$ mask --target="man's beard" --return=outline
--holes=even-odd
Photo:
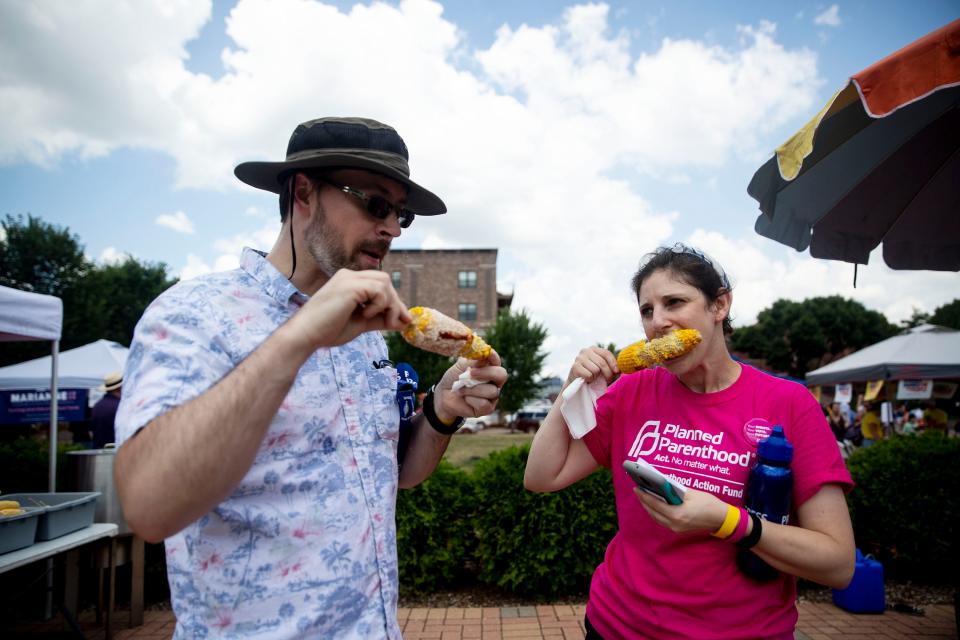
[[[361,270],[365,268],[360,266],[359,255],[363,252],[368,252],[383,256],[388,252],[391,244],[389,240],[369,241],[361,242],[352,252],[348,252],[343,239],[343,234],[328,224],[326,214],[321,206],[317,204],[313,218],[305,233],[305,239],[308,250],[318,267],[328,278],[333,276],[339,269],[346,268],[354,270]]]

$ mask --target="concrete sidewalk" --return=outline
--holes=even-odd
[[[399,620],[405,640],[534,640],[547,639],[556,640],[583,639],[584,605],[546,605],[534,607],[440,608],[405,608],[399,610]],[[800,618],[795,636],[799,640],[890,640],[903,638],[946,639],[957,638],[953,605],[929,605],[922,616],[893,612],[876,615],[856,615],[845,612],[830,603],[799,603]],[[114,623],[114,637],[118,640],[167,640],[172,636],[175,620],[172,611],[147,611],[142,627],[125,629],[127,618],[124,612],[117,612]],[[76,637],[64,633],[62,621],[40,625],[24,625],[14,628],[12,638],[59,638]],[[103,628],[93,626],[91,621],[84,621],[85,636],[92,640],[103,640]]]

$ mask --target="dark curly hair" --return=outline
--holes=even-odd
[[[729,280],[721,267],[704,253],[692,247],[678,243],[670,247],[660,247],[644,256],[637,271],[632,278],[631,287],[638,301],[640,289],[644,281],[656,271],[666,270],[674,274],[684,282],[698,289],[712,305],[721,295],[732,290]],[[726,336],[733,332],[730,314],[723,320],[723,331]]]

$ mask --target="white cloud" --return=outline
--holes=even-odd
[[[120,251],[113,246],[109,246],[102,251],[97,261],[102,264],[110,265],[114,265],[122,263],[129,259],[129,254],[125,252]]]
[[[184,234],[194,234],[195,231],[193,223],[187,215],[182,211],[177,211],[172,214],[162,214],[155,219],[156,224]]]
[[[178,276],[180,280],[188,280],[214,271],[214,269],[207,264],[199,257],[192,253],[187,255],[187,263],[182,267]]]
[[[738,43],[721,47],[706,40],[670,37],[638,47],[604,4],[571,6],[555,24],[502,26],[487,49],[470,49],[461,28],[444,17],[441,4],[424,0],[354,5],[348,9],[302,0],[239,0],[226,21],[230,44],[221,55],[226,73],[216,80],[185,68],[186,46],[210,17],[210,2],[146,0],[112,6],[105,17],[102,3],[78,1],[66,3],[0,3],[0,110],[0,163],[31,162],[51,166],[66,156],[94,156],[127,146],[164,153],[174,160],[176,186],[202,190],[237,189],[232,166],[245,159],[280,159],[294,124],[324,114],[363,114],[395,125],[409,144],[414,178],[444,198],[451,214],[415,222],[397,247],[498,247],[501,289],[514,289],[516,303],[550,331],[548,370],[563,375],[579,348],[598,342],[629,343],[643,335],[628,283],[641,255],[660,244],[686,238],[718,257],[736,283],[734,314],[744,324],[780,296],[796,299],[839,292],[895,317],[919,305],[929,309],[956,296],[956,275],[890,272],[881,266],[861,270],[857,289],[851,288],[852,266],[816,261],[756,236],[746,225],[741,238],[719,217],[709,229],[694,230],[689,210],[659,201],[645,185],[679,185],[702,194],[707,208],[731,181],[749,181],[730,167],[742,158],[766,157],[785,129],[802,125],[820,104],[818,62],[812,50],[786,48],[768,21],[738,27]],[[182,278],[235,266],[241,245],[270,249],[280,227],[273,210],[260,230],[210,239],[210,255],[176,255]],[[750,224],[751,202],[727,204],[723,209],[743,209],[744,225]],[[193,226],[180,211],[170,219],[182,231]],[[833,6],[820,18],[839,22],[839,11]]]
[[[814,23],[818,25],[833,27],[838,27],[841,23],[841,19],[839,15],[839,5],[834,4],[814,18]]]
[[[188,279],[208,273],[233,269],[239,266],[239,258],[244,247],[248,247],[262,251],[269,252],[277,238],[280,228],[280,224],[278,220],[269,223],[255,231],[217,239],[212,244],[212,248],[216,253],[213,264],[209,264],[200,257],[191,253],[186,256],[186,264],[181,268],[179,278]]]

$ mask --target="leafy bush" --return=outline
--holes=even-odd
[[[463,581],[468,573],[465,560],[473,556],[476,546],[476,534],[474,530],[474,486],[467,473],[442,460],[435,472],[424,482],[415,488],[399,491],[397,503],[397,530],[400,584],[403,589],[415,592],[431,592]]]
[[[560,492],[545,494],[527,492],[523,486],[523,476],[530,445],[495,452],[478,462],[474,470],[477,500],[478,558],[480,565],[479,580],[521,595],[543,600],[558,596],[585,593],[593,572],[602,559],[606,547],[616,530],[615,500],[609,470],[601,470]]]
[[[848,497],[857,543],[864,553],[873,553],[883,564],[890,575],[917,580],[941,581],[946,578],[952,578],[944,568],[957,566],[958,555],[956,543],[957,525],[960,520],[960,494],[956,491],[960,483],[960,439],[948,439],[942,433],[928,432],[916,437],[899,437],[880,441],[868,448],[858,450],[848,461],[848,467],[857,485]]]
[[[0,443],[0,493],[7,494],[29,492],[47,492],[49,488],[49,444],[47,440],[25,437],[8,442]],[[83,448],[78,445],[70,443],[58,444],[57,453],[57,490],[64,491],[68,480],[66,476],[66,452]]]

